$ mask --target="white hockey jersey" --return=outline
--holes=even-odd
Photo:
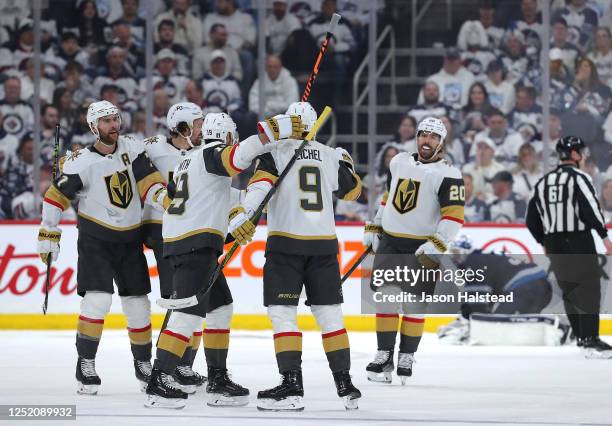
[[[141,239],[141,221],[142,213],[141,202],[154,184],[164,184],[163,178],[151,162],[139,143],[127,136],[120,136],[114,153],[105,155],[96,150],[93,146],[70,153],[63,163],[62,173],[45,193],[44,201],[62,210],[67,209],[74,198],[79,197],[77,224],[80,232],[84,232],[102,240],[114,242],[131,242]]]
[[[263,152],[263,146],[256,135],[248,138],[237,145],[228,146],[220,142],[213,142],[189,153],[174,169],[172,179],[168,186],[169,195],[173,198],[170,206],[163,215],[162,233],[164,244],[164,256],[184,254],[207,246],[222,252],[228,226],[228,215],[234,199],[231,184],[231,178],[249,166],[252,160]]]
[[[173,180],[173,175],[175,167],[190,154],[190,150],[186,150],[177,148],[173,145],[169,137],[162,135],[158,135],[142,140],[142,149],[146,152],[148,156],[162,176],[165,182],[169,182]],[[161,239],[161,229],[163,213],[150,205],[146,204],[143,207],[143,223],[147,228],[149,235],[156,239]]]
[[[391,179],[388,192],[381,203],[384,207],[382,217],[382,230],[396,242],[424,241],[439,233],[441,223],[448,221],[463,224],[464,216],[465,191],[461,172],[444,160],[428,163],[424,163],[417,160],[417,154],[401,153],[393,158],[390,164]],[[451,240],[455,235],[447,235]]]
[[[355,200],[361,193],[361,179],[353,172],[351,159],[343,157],[341,152],[315,141],[311,141],[300,155],[269,202],[267,215],[268,235],[266,250],[303,255],[320,255],[338,253],[338,244],[335,229],[333,195],[346,200]],[[248,186],[245,204],[252,206],[258,205],[264,197],[252,201],[253,188],[259,184],[259,194],[265,195],[292,158],[302,140],[287,139],[276,143],[271,152],[259,157],[255,173]]]

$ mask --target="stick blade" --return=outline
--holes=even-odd
[[[341,18],[341,15],[337,13],[334,13],[330,22],[330,24],[328,32],[332,34],[334,34],[338,24]]]
[[[162,308],[168,310],[183,309],[197,305],[199,303],[196,296],[192,296],[188,298],[176,299],[164,299],[160,298],[156,300],[156,304]]]

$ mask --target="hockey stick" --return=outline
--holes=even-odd
[[[224,267],[229,261],[238,247],[239,243],[234,243],[229,251],[215,269],[208,286],[200,290],[196,295],[189,298],[177,299],[159,299],[155,302],[161,307],[167,309],[181,309],[194,306],[200,303],[212,288],[212,286]],[[331,108],[326,107],[319,118],[290,161],[281,174],[278,179],[264,199],[262,203],[250,220],[255,224],[257,224],[265,206],[275,192],[277,187],[293,165],[308,142],[308,136],[312,135],[312,139],[315,133],[322,125],[331,111]],[[307,82],[302,96],[301,101],[305,102],[309,99],[313,84],[318,75],[321,62],[324,54],[328,47],[330,41],[341,18],[340,14],[334,13],[330,22],[329,28],[322,44],[311,73]],[[324,118],[323,122],[320,118]],[[320,123],[318,127],[316,123]]]
[[[162,308],[171,310],[176,309],[182,309],[194,306],[202,302],[211,289],[214,283],[223,269],[231,259],[239,246],[236,241],[232,246],[220,263],[218,263],[206,287],[202,288],[196,295],[187,298],[175,299],[159,299],[155,302]],[[253,215],[252,221],[256,223],[254,219],[260,217],[265,207],[276,191],[281,182],[282,182],[297,159],[300,152],[303,150],[307,143],[313,139],[317,132],[327,120],[332,110],[328,105],[320,115],[303,141],[290,161],[266,195]]]
[[[370,245],[365,248],[366,249],[355,262],[348,271],[344,275],[341,280],[341,284],[343,284],[357,268],[365,259],[371,252],[372,254],[372,246]]]
[[[60,124],[57,122],[55,130],[55,135],[53,156],[52,177],[52,182],[56,181],[57,175],[57,169],[59,150]],[[52,253],[48,253],[46,264],[45,292],[44,301],[42,307],[43,313],[45,316],[48,308],[49,289],[50,281],[50,274],[52,257]]]

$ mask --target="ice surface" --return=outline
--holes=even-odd
[[[359,411],[346,412],[337,396],[322,347],[320,333],[303,333],[303,362],[306,410],[301,413],[263,413],[257,411],[254,402],[257,391],[277,384],[279,379],[276,367],[271,332],[232,332],[228,364],[233,380],[251,389],[251,402],[247,408],[212,408],[205,405],[203,391],[190,398],[184,410],[154,410],[143,407],[144,395],[140,393],[134,376],[127,331],[104,331],[97,359],[97,370],[103,382],[98,396],[77,396],[74,376],[76,359],[73,332],[55,331],[1,331],[3,346],[0,358],[0,404],[77,404],[77,424],[114,426],[125,425],[280,425],[390,425],[394,424],[471,425],[545,425],[612,424],[612,360],[585,360],[576,347],[535,348],[531,347],[452,347],[439,345],[435,336],[426,334],[417,355],[413,375],[407,387],[401,387],[396,377],[391,385],[368,383],[364,368],[373,357],[376,346],[374,333],[350,333],[353,381],[363,394]],[[205,372],[203,349],[199,350],[195,370]],[[55,420],[52,425],[76,423]],[[14,423],[40,425],[40,421]]]

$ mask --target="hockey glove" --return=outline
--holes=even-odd
[[[60,249],[59,244],[61,236],[61,230],[56,227],[50,227],[46,228],[42,227],[39,230],[37,247],[37,251],[43,263],[47,264],[48,257],[51,253],[52,261],[56,261],[58,257]]]
[[[383,231],[382,226],[367,221],[364,230],[364,239],[363,241],[365,246],[372,246],[373,253],[377,252],[381,237]]]
[[[228,231],[240,245],[245,245],[251,241],[255,232],[255,226],[249,219],[243,207],[236,207],[231,209],[229,215],[229,226]]]
[[[270,141],[276,141],[289,138],[294,139],[301,139],[305,129],[300,117],[296,115],[278,115],[267,119],[258,123],[258,128],[260,133],[264,133]]]
[[[441,262],[441,256],[446,252],[447,248],[444,242],[436,236],[432,236],[416,250],[415,255],[419,263],[424,267],[430,269],[438,268]]]
[[[165,187],[161,187],[154,192],[152,199],[152,204],[155,209],[163,212],[167,210],[170,205],[172,201],[168,195],[168,191]]]

